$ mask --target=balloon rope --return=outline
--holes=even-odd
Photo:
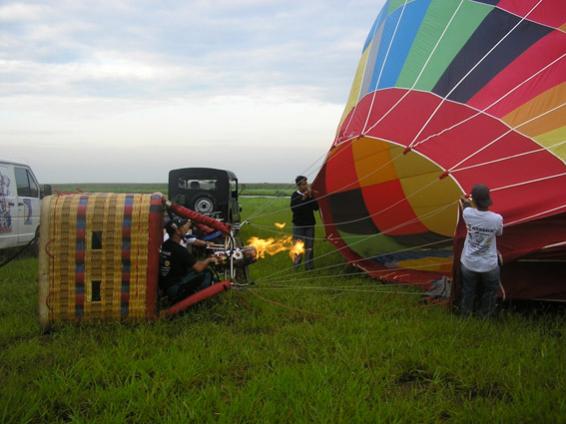
[[[414,218],[389,229],[385,230],[389,232],[410,224],[416,221],[439,213],[458,202],[456,201],[453,202],[436,209],[422,216],[421,219]],[[495,192],[523,185],[560,177],[566,175],[566,173],[562,173],[556,175],[540,178],[530,180],[510,185],[492,188],[491,191]],[[364,237],[349,244],[336,249],[335,251],[339,251],[360,243],[374,237],[382,236],[386,235],[382,232]],[[562,206],[538,213],[527,218],[506,223],[505,227],[512,225],[525,220],[559,210],[565,206],[563,204]],[[293,269],[292,266],[286,269],[277,271],[261,279],[264,280],[271,278],[271,277]],[[335,252],[332,251],[318,257],[314,260],[318,260]],[[428,186],[438,181],[438,179],[421,188],[420,190],[424,190]],[[417,249],[426,246],[415,246],[417,247],[407,249],[408,251]],[[410,195],[411,196],[417,194],[418,190]]]
[[[396,37],[398,28],[401,21],[403,17],[406,5],[408,0],[405,0],[394,30],[393,34],[390,41],[382,64],[376,82],[370,105],[362,131],[362,133],[365,133],[365,130],[368,124],[369,118],[374,106],[377,89],[379,86],[384,68],[387,62],[392,45]]]
[[[342,267],[355,264],[359,262],[367,261],[378,258],[382,256],[387,256],[398,252],[392,252],[390,253],[352,260],[319,268],[315,270],[310,270],[293,273],[293,278],[282,280],[278,278],[260,278],[255,282],[261,282],[268,283],[276,281],[279,282],[292,282],[306,280],[316,279],[330,276],[328,275],[304,276],[313,272],[326,271],[335,268]],[[446,260],[444,261],[440,261],[433,264],[427,264],[411,266],[410,268],[404,267],[393,267],[380,270],[378,272],[383,271],[389,273],[410,269],[420,270],[429,268],[432,265],[447,265],[452,263],[452,260]],[[349,274],[341,274],[338,276],[352,276]],[[414,250],[413,248],[408,250],[400,250],[399,252]],[[364,274],[372,273],[366,271],[362,270]],[[333,274],[331,276],[337,276],[339,275]],[[422,284],[428,284],[427,282]]]
[[[531,8],[529,12],[516,23],[491,49],[468,71],[452,88],[445,96],[437,106],[427,120],[421,127],[419,131],[415,136],[411,142],[408,147],[412,148],[415,142],[434,117],[440,108],[449,97],[478,66],[512,33],[540,4],[543,0],[539,0],[536,5]]]
[[[451,167],[448,171],[449,172],[461,165],[481,152],[495,144],[502,139],[507,135],[512,132],[516,129],[528,124],[557,110],[561,108],[566,105],[566,103],[563,103],[555,107],[525,121],[511,128],[490,142],[486,144],[463,159]]]
[[[556,147],[566,144],[566,139],[557,143],[536,149],[496,159],[463,167],[456,168],[451,170],[452,173],[463,171],[488,165],[501,162],[512,159],[541,152],[544,152]]]
[[[249,287],[247,290],[251,292],[255,296],[259,299],[263,301],[282,308],[287,309],[294,312],[298,312],[305,315],[309,315],[323,317],[325,316],[324,314],[311,312],[303,309],[296,308],[280,302],[275,301],[271,299],[266,298],[256,293],[256,290]]]
[[[489,191],[493,192],[500,191],[525,185],[534,183],[551,179],[558,178],[564,176],[566,176],[566,172],[562,172],[562,173],[552,175],[538,178],[536,178],[529,180],[523,181],[516,183],[498,187]]]
[[[265,202],[259,210],[253,214],[248,218],[250,220],[262,215],[262,214],[267,208],[267,207],[272,205],[272,204],[277,200],[273,199],[271,201]],[[329,154],[326,151],[325,153],[321,155],[316,159],[302,171],[301,170],[300,174],[307,174],[307,176],[310,169],[310,168],[314,167],[317,163],[319,161]]]
[[[292,233],[288,232],[285,232],[281,230],[277,230],[273,229],[271,225],[266,225],[256,224],[252,222],[248,223],[252,227],[258,228],[259,230],[271,233],[275,236],[283,236],[285,237],[292,236]],[[318,240],[320,241],[327,240],[327,239],[326,235],[322,237],[313,237],[310,239],[314,240]],[[316,227],[331,225],[332,224],[315,224]]]
[[[413,149],[423,144],[431,139],[443,134],[475,118],[483,113],[499,121],[504,125],[509,126],[503,120],[496,116],[486,113],[486,111],[490,109],[504,99],[528,82],[561,60],[566,56],[566,52],[536,72],[507,92],[502,96],[481,110],[477,109],[476,113],[438,132],[434,133],[419,141],[413,144]]]
[[[464,0],[461,0],[458,6],[455,10],[451,17],[430,53],[413,84],[410,89],[405,92],[402,97],[398,99],[396,103],[387,110],[376,122],[372,124],[369,128],[365,129],[365,125],[363,132],[365,134],[369,132],[374,128],[394,110],[410,93],[414,89],[418,83],[429,63],[432,57],[436,51],[440,43],[444,37],[447,31],[453,20],[463,4]],[[369,113],[368,118],[369,120]]]
[[[462,164],[499,141],[516,129],[526,125],[551,113],[565,106],[566,102],[557,106],[525,121],[516,125],[507,131],[472,153],[451,167],[447,172],[452,172]],[[386,167],[392,162],[397,160],[403,155],[399,154],[386,162],[380,167],[359,179],[358,181],[361,181],[365,179]],[[406,198],[375,214],[372,214],[368,216],[369,217],[376,215],[385,211],[405,200],[411,196],[407,196]],[[347,224],[361,221],[368,218],[365,217],[354,220],[341,222],[334,224]],[[329,192],[319,198],[320,199],[327,197],[346,187]],[[422,190],[418,190],[411,195],[413,195]],[[423,187],[427,188],[430,184]],[[516,155],[510,155],[511,157]]]
[[[507,131],[479,149],[453,166],[448,172],[452,172],[459,166],[482,151],[494,144],[513,131],[538,119],[563,107],[566,103],[563,103],[555,107],[523,122],[511,128]],[[365,180],[383,169],[400,158],[404,156],[401,152],[387,161],[377,168],[364,175],[357,180],[349,183],[332,191],[330,191],[314,200],[312,202],[321,200],[343,190],[355,185],[359,182]],[[289,209],[286,207],[262,214],[254,214],[254,218],[271,215]],[[342,149],[335,154],[337,155],[346,150],[347,149]],[[364,218],[363,218],[349,222],[351,223],[363,220]],[[375,137],[365,136],[368,138],[373,138]],[[424,141],[418,143],[420,146]],[[335,156],[331,156],[329,160],[333,158]]]
[[[349,244],[341,247],[322,255],[316,257],[313,261],[319,260],[324,257],[328,256],[335,253],[335,251],[340,251],[351,247],[372,238],[385,235],[382,233],[375,233],[356,241]],[[447,205],[445,205],[422,216],[423,218],[437,214],[450,207],[458,202],[457,200]],[[420,218],[414,218],[387,230],[390,231],[410,224],[414,221],[418,221]],[[285,273],[295,268],[292,266],[281,270],[277,271],[265,277],[265,278],[280,274]]]
[[[514,225],[522,222],[530,220],[533,218],[537,218],[544,215],[552,213],[558,211],[562,209],[566,209],[566,203],[557,207],[545,210],[546,211],[539,212],[536,214],[513,221],[509,222],[503,226],[509,226]]]
[[[358,263],[398,253],[408,252],[425,247],[450,242],[450,240],[443,240],[431,243],[407,248],[372,256],[350,260],[336,264],[326,266],[315,269],[299,271],[295,271],[293,267],[289,267],[287,271],[293,270],[294,280],[298,277],[303,277],[308,274],[310,275],[316,272],[349,265],[357,266]],[[266,282],[272,281],[276,279],[278,275],[283,274],[280,272],[274,272],[264,277],[260,277],[257,281]],[[401,270],[406,270],[408,267],[399,267],[395,268],[388,268],[378,271],[387,271],[388,273]],[[421,267],[426,268],[430,266],[429,264]],[[420,265],[411,268],[420,268]],[[334,254],[334,251],[330,252]]]
[[[365,277],[367,273],[361,271],[361,273],[352,275],[344,274],[340,274],[336,275],[332,274],[327,274],[309,278],[299,279],[300,280],[309,280],[334,278],[339,277],[337,278]],[[355,283],[338,286],[329,286],[338,289],[346,289],[350,288],[359,289],[364,289],[376,285],[375,280],[365,280],[365,283]],[[264,286],[256,286],[254,287],[265,288],[271,287],[276,288],[290,288],[298,286],[294,284],[279,284],[298,281],[289,279],[290,280],[273,280],[269,282],[271,284]],[[416,283],[380,283],[384,286],[398,287],[410,286],[412,287],[429,285],[429,282],[420,282]],[[307,286],[310,287],[317,287],[315,286]]]
[[[557,143],[529,151],[502,157],[497,159],[476,164],[464,167],[456,168],[449,171],[454,173],[480,167],[528,155],[546,151],[553,148],[566,144],[566,139]],[[283,233],[280,231],[272,229],[270,225],[263,225],[254,223],[250,223],[250,225],[272,233],[278,235],[286,234],[287,235],[291,235],[288,233]],[[323,223],[314,225],[314,227],[325,227],[335,225],[341,225],[351,223],[354,221],[345,221],[343,222],[339,221],[328,224]],[[313,240],[326,240],[328,237],[314,237]],[[372,216],[372,214],[359,219],[360,220],[364,220]],[[517,184],[522,184],[534,181],[520,182]],[[503,188],[499,188],[500,191]],[[283,209],[287,210],[288,208]]]
[[[386,167],[394,161],[403,156],[404,154],[400,153],[384,163],[379,167],[375,169],[354,181],[348,183],[332,191],[327,192],[327,193],[303,204],[308,204],[313,203],[328,197],[336,193],[344,190],[348,188],[356,186],[358,182],[363,181],[373,175],[380,171]],[[276,214],[283,211],[288,211],[290,207],[285,207],[269,212],[255,215],[254,218],[272,215]],[[339,151],[335,156],[341,152]],[[333,155],[329,160],[332,159]],[[345,149],[340,150],[344,151]]]
[[[418,296],[423,296],[423,292],[418,292],[395,290],[391,290],[369,289],[364,290],[362,289],[337,289],[330,287],[295,286],[293,287],[250,287],[247,289],[252,291],[259,290],[293,290],[297,289],[308,290],[336,291],[347,292],[372,293],[393,294],[398,294]]]
[[[357,101],[355,105],[349,113],[348,123],[345,125],[343,133],[347,134],[354,116],[359,105],[359,99],[361,95],[362,90],[366,72],[368,67],[370,54],[368,52],[368,61],[367,59],[364,66],[363,77],[362,75],[359,91],[357,95]],[[373,48],[372,44],[376,33],[378,29],[377,19],[376,17],[376,21],[374,25],[373,32],[371,36],[371,40],[366,48],[372,49]],[[352,94],[350,92],[350,97]],[[337,133],[340,129],[339,127]],[[335,139],[338,137],[336,135]],[[349,97],[348,103],[350,99]],[[362,54],[363,57],[363,51]]]
[[[349,264],[356,264],[359,262],[363,262],[367,260],[371,260],[395,254],[414,251],[418,249],[440,245],[450,243],[451,245],[451,239],[446,239],[444,240],[439,240],[415,246],[412,246],[388,252],[348,261],[337,264],[329,265],[315,269],[302,271],[293,273],[296,276],[303,276],[308,274]],[[257,280],[265,281],[270,279],[273,274],[268,275]],[[383,234],[379,232],[378,234],[374,234],[368,237],[376,237]],[[331,254],[341,249],[337,249],[334,251],[330,251]],[[388,268],[388,270],[397,270],[392,268]],[[322,255],[316,258],[324,257]],[[292,266],[290,269],[294,269]]]

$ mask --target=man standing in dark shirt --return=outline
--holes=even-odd
[[[315,222],[314,211],[319,209],[318,203],[314,198],[306,177],[301,175],[296,177],[295,181],[298,189],[292,194],[290,204],[293,215],[292,221],[293,223],[293,237],[295,241],[304,241],[306,259],[305,262],[305,267],[308,271],[313,268],[314,245],[315,229]],[[303,259],[303,255],[297,255],[294,261],[294,268],[298,269]]]
[[[167,224],[165,228],[170,238],[162,244],[160,255],[160,271],[159,286],[166,293],[168,298],[171,303],[176,303],[188,296],[211,285],[213,281],[213,275],[208,266],[217,263],[217,259],[214,256],[197,262],[186,249],[181,245],[181,241],[190,228],[190,224],[187,220],[173,219]]]

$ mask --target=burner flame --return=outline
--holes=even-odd
[[[299,255],[303,254],[305,250],[303,241],[299,240],[295,242],[291,236],[284,237],[279,239],[271,238],[264,239],[254,236],[248,240],[247,244],[255,249],[257,259],[264,258],[268,255],[273,256],[284,251],[288,251],[291,258],[293,261]]]

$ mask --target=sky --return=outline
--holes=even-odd
[[[121,0],[16,2],[0,0],[0,159],[29,163],[41,183],[88,182],[166,182],[169,169],[194,166],[232,169],[242,182],[292,182],[297,174],[314,175],[331,143],[344,107],[366,35],[385,0],[251,0],[127,1]]]

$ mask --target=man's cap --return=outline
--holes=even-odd
[[[486,209],[493,203],[490,196],[490,192],[489,188],[485,185],[481,184],[477,184],[473,186],[471,194],[473,200],[478,208]]]
[[[308,178],[302,175],[300,175],[295,178],[295,182],[297,185],[303,181],[304,180],[306,181],[307,179]]]
[[[177,218],[177,217],[170,220],[166,223],[165,228],[168,234],[174,234],[176,230],[184,225],[188,222],[190,222],[186,219],[182,218]]]

